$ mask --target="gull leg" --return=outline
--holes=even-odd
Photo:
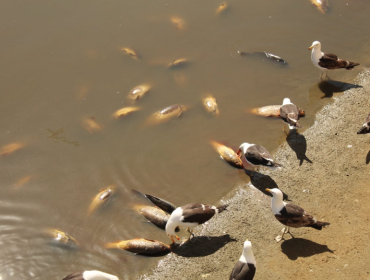
[[[289,231],[289,227],[285,228],[284,227],[281,231],[282,233],[281,237],[279,234],[275,239],[278,243],[279,242],[283,239],[284,234],[289,233],[290,233]]]

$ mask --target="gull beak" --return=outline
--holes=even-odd
[[[315,46],[311,46],[307,49],[310,50]]]
[[[247,238],[245,241],[249,241]]]
[[[267,188],[265,190],[270,193],[271,193],[271,190]]]

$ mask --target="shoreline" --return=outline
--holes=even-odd
[[[286,140],[274,154],[274,159],[285,166],[280,170],[262,170],[249,180],[249,171],[239,171],[239,176],[245,183],[229,194],[229,199],[221,200],[220,204],[229,202],[228,210],[196,229],[192,241],[179,248],[159,262],[151,274],[141,276],[137,279],[227,279],[234,265],[240,257],[244,240],[250,239],[257,262],[257,271],[254,279],[368,279],[370,275],[366,260],[370,259],[370,246],[366,240],[370,228],[368,213],[370,207],[366,202],[370,195],[367,185],[370,175],[369,157],[370,152],[369,135],[356,135],[370,111],[370,97],[367,93],[370,88],[370,71],[366,68],[354,79],[353,84],[363,86],[349,89],[335,97],[333,103],[327,105],[317,113],[314,124],[301,134],[290,133]],[[283,227],[275,218],[270,209],[271,198],[264,188],[279,187],[285,195],[285,199],[299,205],[319,220],[328,222],[332,224],[320,231],[309,228],[291,229],[294,238],[286,234],[283,241],[277,244],[274,239]]]

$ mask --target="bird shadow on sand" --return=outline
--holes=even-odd
[[[305,136],[301,134],[300,134],[295,130],[290,130],[286,137],[286,140],[288,144],[291,148],[296,154],[297,158],[300,162],[299,165],[301,166],[304,160],[305,160],[310,163],[312,163],[312,162],[306,155],[307,146],[307,142]]]
[[[366,156],[366,164],[369,164],[370,160],[370,149]]]
[[[362,88],[362,86],[349,83],[342,82],[334,80],[329,79],[318,82],[318,86],[322,93],[325,95],[321,97],[321,99],[326,98],[331,98],[335,92],[336,93],[343,92],[349,89],[356,88]]]
[[[197,236],[193,237],[190,241],[180,246],[178,245],[171,248],[173,253],[183,257],[202,257],[207,256],[213,254],[223,247],[228,243],[238,241],[232,238],[227,234],[220,236],[214,236],[210,237],[204,236]]]
[[[300,257],[306,258],[314,255],[323,253],[327,252],[334,253],[334,251],[328,248],[327,245],[322,245],[312,241],[302,238],[291,238],[293,239],[285,240],[281,245],[281,249],[282,251],[289,259],[294,260],[298,259]]]
[[[252,175],[252,171],[250,170],[244,169],[244,171],[249,177],[250,175],[250,180],[253,186],[259,190],[266,195],[271,196],[272,196],[271,193],[267,192],[266,189],[267,188],[271,189],[276,188],[280,189],[279,188],[277,184],[270,176],[254,171],[253,177]],[[287,194],[283,193],[283,199],[286,200],[290,201]]]

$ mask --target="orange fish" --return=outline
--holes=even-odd
[[[94,197],[92,202],[88,210],[88,215],[91,215],[96,209],[104,204],[108,203],[111,198],[115,193],[116,191],[116,187],[114,186],[108,186],[108,187],[101,189],[99,193]]]
[[[26,146],[25,145],[24,143],[16,142],[3,146],[0,150],[0,156],[6,156],[11,154],[17,151],[18,150],[19,150]]]
[[[136,53],[138,52],[136,52],[130,48],[122,48],[121,50],[127,54],[128,55],[135,59],[138,59],[139,57],[140,56]]]
[[[97,123],[96,118],[94,117],[90,117],[82,120],[82,125],[89,133],[93,133],[101,130],[104,127],[101,124]]]

